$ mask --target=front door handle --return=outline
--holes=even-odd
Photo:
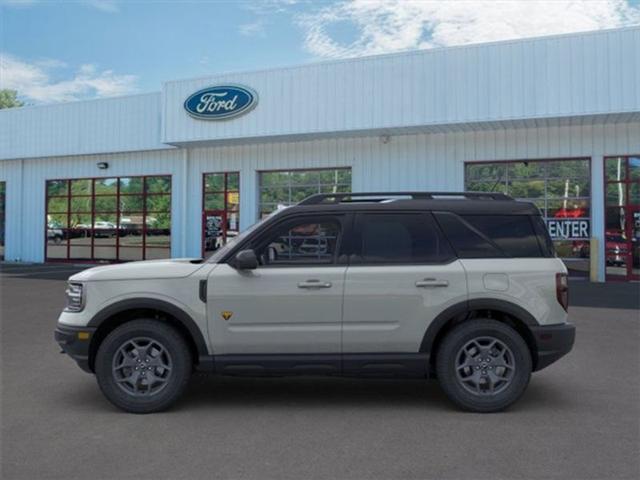
[[[315,279],[311,279],[306,281],[298,283],[298,288],[308,289],[312,289],[329,288],[332,286],[331,282],[322,282],[319,280]]]
[[[450,283],[446,280],[439,280],[432,278],[426,278],[416,282],[415,286],[419,288],[428,288],[443,287],[447,287]]]

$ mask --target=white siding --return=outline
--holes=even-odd
[[[171,148],[160,143],[160,106],[161,98],[159,93],[125,97],[10,109],[0,111],[0,159],[10,159],[46,156],[75,155]]]
[[[289,136],[318,136],[333,132],[359,132],[446,125],[449,129],[475,127],[490,122],[512,122],[520,119],[573,118],[640,111],[640,27],[624,29],[431,50],[322,63],[291,68],[218,75],[203,78],[168,82],[164,84],[162,138],[165,143],[182,144],[192,142]],[[259,104],[249,114],[227,121],[204,121],[188,117],[182,104],[190,94],[206,86],[225,83],[247,84],[259,93]]]

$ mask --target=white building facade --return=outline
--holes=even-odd
[[[0,228],[4,261],[96,263],[167,257],[201,257],[278,206],[293,203],[315,192],[427,190],[431,191],[498,190],[539,204],[558,250],[575,276],[588,276],[590,256],[596,258],[597,280],[639,280],[640,204],[640,28],[632,28],[421,51],[166,82],[160,93],[4,110],[0,111]]]

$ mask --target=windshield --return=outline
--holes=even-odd
[[[254,231],[268,219],[273,217],[282,212],[287,207],[283,207],[271,213],[258,221],[237,236],[229,239],[225,245],[213,253],[207,260],[207,262],[216,263],[228,253],[234,246],[237,242],[241,242],[250,234]]]

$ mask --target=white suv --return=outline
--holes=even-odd
[[[183,391],[193,370],[229,375],[335,375],[365,377],[437,378],[450,399],[464,409],[481,412],[502,410],[523,395],[533,371],[540,370],[570,351],[574,342],[575,328],[567,322],[567,269],[555,255],[540,212],[534,205],[494,193],[400,193],[317,194],[256,224],[208,259],[181,259],[139,262],[91,268],[69,278],[67,307],[60,316],[54,336],[60,345],[84,370],[95,373],[101,390],[112,403],[128,412],[145,413],[168,408]]]

